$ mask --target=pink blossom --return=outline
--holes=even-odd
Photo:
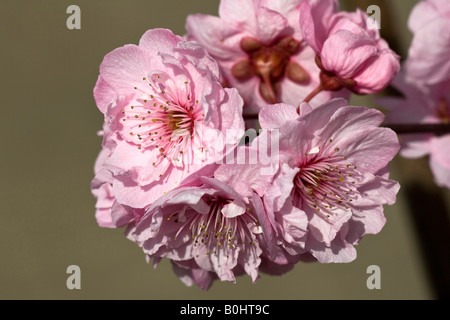
[[[403,97],[387,97],[379,98],[377,101],[382,107],[387,109],[387,122],[395,124],[450,124],[450,81],[442,82],[432,86],[419,85],[418,83],[411,83],[406,81],[406,74],[402,72],[393,82],[393,86],[399,90],[403,95]],[[419,134],[403,134],[400,139],[402,148],[400,153],[403,157],[410,158],[419,158],[425,156],[429,156],[430,167],[436,183],[440,186],[450,188],[450,134],[439,136],[431,133],[427,134]]]
[[[280,1],[254,0],[221,0],[219,8],[219,17],[199,14],[189,15],[186,23],[187,37],[200,42],[219,63],[225,81],[229,85],[238,89],[247,104],[243,112],[249,113],[258,111],[268,103],[283,102],[296,105],[306,97],[319,83],[319,70],[314,61],[314,53],[312,49],[305,45],[298,21],[300,12],[300,4],[303,0],[284,0]],[[316,98],[318,103],[327,101],[333,95],[328,92],[323,92]]]
[[[388,178],[388,164],[400,149],[396,134],[391,129],[379,127],[384,118],[382,113],[374,109],[347,106],[347,102],[342,99],[335,99],[313,110],[309,104],[303,103],[300,107],[300,116],[294,106],[280,104],[265,107],[260,113],[260,123],[264,130],[279,130],[280,169],[273,181],[272,188],[268,188],[263,197],[266,216],[262,221],[270,221],[272,226],[278,228],[278,243],[283,243],[283,251],[275,247],[271,252],[271,256],[279,260],[288,259],[288,255],[297,256],[303,260],[316,260],[323,263],[334,262],[348,262],[356,259],[356,252],[354,247],[365,234],[377,234],[384,225],[383,204],[394,204],[399,187],[398,183]],[[280,242],[286,230],[292,230],[291,234],[295,241],[290,241],[286,238]],[[282,218],[287,218],[285,222],[280,223]],[[290,210],[291,214],[286,215],[286,210]],[[269,233],[264,229],[265,238]]]
[[[236,89],[222,88],[219,81],[219,72],[217,64],[213,59],[198,43],[186,41],[166,29],[154,29],[148,31],[142,36],[138,45],[126,45],[107,54],[100,66],[100,74],[94,90],[94,95],[98,108],[105,116],[104,132],[108,132],[108,144],[102,152],[97,167],[93,188],[100,202],[96,205],[104,212],[99,214],[104,224],[111,226],[111,221],[103,215],[114,202],[133,209],[144,209],[160,197],[172,189],[182,185],[187,178],[215,168],[215,162],[223,158],[225,150],[231,150],[238,144],[244,128],[242,113],[243,102]]]
[[[413,34],[413,39],[409,49],[408,58],[404,66],[405,67],[407,80],[411,82],[418,82],[431,85],[450,79],[450,11],[450,1],[444,0],[425,0],[418,2],[413,9],[409,17],[408,24],[409,28]]]
[[[196,284],[203,289],[209,288],[213,280],[218,278],[222,281],[236,281],[235,276],[245,272],[255,281],[258,279],[258,268],[260,263],[262,250],[260,244],[262,230],[258,220],[258,206],[253,203],[253,198],[258,199],[254,194],[252,198],[244,197],[231,187],[217,179],[202,177],[199,186],[182,187],[173,190],[150,206],[132,233],[132,237],[150,258],[167,258],[173,260],[175,272],[186,285]]]
[[[338,12],[338,0],[305,0],[300,6],[300,23],[304,39],[313,49],[317,55],[316,61],[321,71],[320,77],[325,90],[339,90],[344,87],[358,94],[371,94],[379,92],[388,86],[400,69],[399,58],[389,47],[387,42],[379,36],[378,29],[369,27],[367,23],[368,19],[367,14],[358,9],[356,12]]]

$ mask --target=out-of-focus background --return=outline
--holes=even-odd
[[[434,260],[443,258],[430,256],[419,220],[433,215],[433,207],[425,207],[418,216],[412,213],[417,206],[411,199],[411,186],[421,186],[433,203],[442,203],[447,206],[440,209],[449,212],[449,191],[434,186],[428,166],[428,159],[408,160],[397,157],[392,164],[392,177],[402,184],[397,204],[385,208],[387,224],[380,234],[368,236],[357,246],[358,258],[350,264],[334,264],[300,263],[287,275],[275,277],[262,274],[261,280],[253,284],[248,276],[239,277],[236,284],[216,282],[206,293],[195,287],[185,287],[173,273],[169,262],[164,261],[155,269],[146,263],[143,252],[123,236],[123,230],[101,229],[93,218],[95,201],[90,191],[90,182],[93,177],[93,166],[102,140],[96,135],[104,120],[94,104],[92,91],[98,75],[98,68],[105,54],[122,45],[136,42],[147,29],[159,27],[170,28],[177,34],[183,35],[186,16],[193,13],[217,14],[219,0],[146,0],[52,0],[40,1],[3,1],[0,7],[0,86],[1,90],[0,135],[0,213],[0,299],[346,299],[434,299],[440,297]],[[353,10],[357,6],[364,10],[372,4],[381,6],[381,32],[404,59],[411,37],[406,25],[407,17],[416,0],[386,1],[379,0],[361,1],[341,0],[342,8]],[[81,30],[68,30],[66,9],[73,3],[81,8]],[[367,267],[375,264],[381,269],[381,289],[369,290],[366,285]],[[78,265],[81,269],[81,290],[67,290],[68,265]],[[351,100],[355,104],[373,106],[372,97],[358,97]],[[433,228],[424,233],[433,234]]]

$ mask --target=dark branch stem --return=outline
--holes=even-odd
[[[382,126],[390,128],[398,134],[410,134],[429,133],[433,133],[437,135],[441,135],[445,134],[450,133],[450,124],[385,124]]]
[[[254,119],[258,120],[259,115],[257,114],[244,114],[243,116],[244,120],[254,120]]]

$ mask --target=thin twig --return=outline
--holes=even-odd
[[[391,129],[398,134],[409,134],[428,133],[432,133],[437,135],[441,135],[450,133],[450,124],[384,124],[383,126]]]

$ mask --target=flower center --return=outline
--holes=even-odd
[[[215,196],[209,196],[205,195],[203,198],[208,205],[210,209],[207,214],[201,214],[193,210],[188,214],[184,212],[180,213],[174,213],[166,219],[175,223],[183,222],[183,226],[178,230],[177,236],[185,227],[190,230],[192,240],[194,241],[194,248],[199,252],[205,252],[206,255],[213,254],[217,254],[218,250],[223,250],[227,254],[238,247],[245,251],[246,247],[255,245],[255,238],[254,234],[260,232],[254,232],[260,229],[258,221],[255,217],[250,208],[247,208],[246,212],[236,217],[230,218],[225,217],[221,212],[222,208],[233,201]]]
[[[181,161],[182,155],[190,145],[191,139],[194,135],[194,130],[195,122],[203,120],[202,108],[198,104],[197,100],[193,101],[190,87],[188,82],[185,82],[184,94],[181,99],[178,92],[172,92],[162,83],[158,83],[159,75],[154,75],[152,81],[148,81],[150,88],[149,92],[140,92],[139,98],[135,99],[126,107],[122,111],[122,124],[124,128],[123,138],[136,144],[139,149],[144,148],[158,148],[162,158],[168,158],[174,161]],[[145,77],[143,80],[147,81]]]
[[[234,77],[240,80],[246,80],[254,76],[258,76],[261,80],[259,90],[262,97],[269,103],[275,103],[279,94],[279,82],[284,75],[296,83],[304,83],[309,79],[309,75],[301,66],[291,60],[290,57],[298,52],[300,46],[298,41],[289,36],[281,39],[271,45],[266,45],[255,39],[250,37],[245,37],[240,41],[241,49],[248,54],[247,59],[242,60],[235,64],[232,69],[232,73]]]
[[[308,206],[324,216],[328,217],[337,210],[350,210],[350,205],[356,198],[357,191],[355,185],[356,182],[355,178],[359,176],[356,166],[346,162],[347,158],[341,156],[333,155],[326,157],[314,155],[315,156],[308,155],[299,166],[300,170],[297,174],[294,181],[295,186],[294,197],[295,204],[298,206],[301,201]],[[340,150],[336,147],[335,151]]]

